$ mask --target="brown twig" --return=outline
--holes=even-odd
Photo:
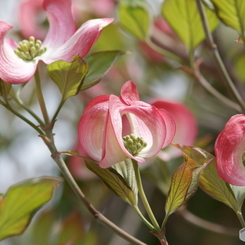
[[[86,207],[88,210],[93,216],[96,221],[100,223],[104,226],[109,228],[110,229],[115,233],[124,239],[132,244],[137,245],[146,245],[146,244],[137,239],[117,226],[98,211],[88,200],[82,191],[77,184],[66,165],[64,161],[59,152],[58,152],[54,143],[53,134],[48,129],[46,132],[47,137],[42,135],[41,137],[49,149],[51,153],[51,156],[58,166],[64,177],[67,181],[71,187],[74,192],[80,200]]]
[[[201,0],[196,0],[197,6],[199,11],[207,41],[209,48],[211,51],[213,55],[215,61],[220,71],[223,75],[225,83],[229,86],[229,88],[231,91],[238,104],[240,105],[243,112],[245,112],[245,103],[236,88],[227,71],[218,51],[217,46],[214,41],[210,30],[205,12],[204,8],[202,4]]]

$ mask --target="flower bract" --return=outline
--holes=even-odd
[[[7,34],[13,27],[9,22],[0,21],[0,78],[7,83],[16,84],[20,84],[28,81],[33,75],[35,73],[38,62],[43,61],[46,65],[58,60],[64,60],[68,62],[72,61],[74,55],[78,55],[83,58],[89,51],[92,46],[99,36],[102,28],[111,23],[114,20],[112,18],[96,19],[90,20],[86,22],[78,29],[76,28],[75,21],[72,14],[71,7],[71,0],[43,0],[43,7],[47,14],[50,26],[47,34],[43,42],[36,41],[37,45],[33,49],[31,41],[33,37],[29,40],[25,40],[17,44],[13,39],[5,38]]]
[[[146,103],[139,100],[139,95],[136,86],[133,82],[129,81],[121,88],[121,96],[111,95],[104,95],[97,97],[91,101],[85,109],[79,123],[78,134],[80,146],[87,156],[98,162],[101,168],[105,168],[109,167],[128,158],[131,158],[142,163],[147,158],[154,156],[163,148],[169,145],[175,134],[175,123],[171,115],[166,111]]]
[[[216,165],[219,176],[225,181],[233,185],[240,186],[245,186],[245,172],[244,161],[245,139],[245,115],[241,114],[233,115],[226,124],[222,132],[218,136],[215,143],[215,153],[217,161]]]
[[[172,141],[174,143],[186,145],[191,145],[195,142],[197,135],[197,131],[198,131],[196,119],[189,109],[183,104],[178,102],[164,100],[162,99],[154,99],[154,101],[151,101],[151,105],[152,105],[159,109],[163,109],[169,112],[173,117],[175,121],[176,125],[176,132],[174,137]],[[158,154],[158,157],[165,161],[178,157],[182,155],[181,151],[175,147],[171,145],[165,149]]]

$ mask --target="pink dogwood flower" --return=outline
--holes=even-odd
[[[129,81],[124,84],[121,90],[121,96],[111,95],[105,95],[99,96],[92,100],[85,109],[79,123],[78,132],[79,142],[83,152],[89,157],[98,162],[99,167],[106,168],[126,159],[130,158],[142,163],[148,158],[154,156],[163,148],[169,145],[175,134],[175,123],[171,115],[166,111],[146,103],[139,100],[139,95],[136,86],[133,82]]]
[[[0,78],[7,83],[16,84],[20,84],[28,81],[33,75],[35,73],[38,62],[43,61],[46,65],[58,60],[72,61],[74,55],[78,55],[83,58],[89,51],[91,47],[98,38],[103,27],[111,23],[114,19],[110,18],[100,19],[95,19],[87,21],[77,30],[71,9],[71,0],[43,0],[43,7],[47,14],[50,26],[49,30],[43,43],[31,36],[29,40],[25,40],[17,44],[13,39],[5,38],[7,34],[12,28],[11,24],[0,20]]]
[[[25,38],[29,38],[31,36],[36,36],[34,37],[41,40],[44,39],[47,33],[48,26],[44,25],[41,24],[46,20],[46,16],[43,14],[45,13],[42,7],[43,3],[43,0],[26,0],[21,2],[18,11],[18,20],[20,28],[21,35]]]
[[[245,138],[245,115],[241,114],[233,115],[226,124],[222,132],[218,136],[216,140],[214,149],[217,161],[216,165],[219,176],[225,181],[233,185],[240,186],[245,186],[245,173],[244,160]]]
[[[178,102],[168,101],[160,99],[156,99],[153,101],[151,101],[151,105],[152,105],[159,109],[164,109],[170,113],[173,117],[175,121],[176,125],[176,132],[174,137],[172,141],[179,144],[186,145],[193,145],[196,139],[198,130],[197,125],[197,123],[194,116],[188,108],[184,105]],[[171,145],[164,149],[163,151],[159,152],[158,157],[165,161],[178,157],[182,155],[181,151],[175,147]]]
[[[97,177],[94,173],[87,168],[85,164],[85,160],[82,158],[75,156],[70,156],[68,160],[68,166],[71,173],[75,179],[79,179],[84,181],[93,179]],[[86,155],[83,151],[79,143],[77,142],[75,147],[73,148],[77,151],[82,155]]]

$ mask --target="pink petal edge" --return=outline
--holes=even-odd
[[[233,185],[240,186],[245,186],[245,168],[243,164],[242,159],[244,153],[245,145],[245,115],[241,114],[237,114],[229,119],[225,126],[223,130],[218,136],[216,140],[214,150],[215,148],[215,153],[217,160],[216,166],[218,173],[223,180]]]
[[[130,104],[130,101],[139,101],[140,99],[138,91],[136,85],[131,81],[129,81],[125,83],[121,89],[121,97],[126,104]]]
[[[75,21],[73,17],[72,10],[72,4],[71,0],[44,0],[43,5],[44,10],[47,11],[47,15],[49,22],[49,29],[45,39],[43,43],[43,46],[47,47],[47,49],[51,50],[55,50],[61,46],[70,39],[70,38],[76,31],[77,30]]]
[[[108,96],[99,96],[90,102],[86,109],[85,109],[83,114],[79,122],[78,129],[78,135],[81,148],[83,152],[82,153],[86,152],[87,156],[97,161],[100,161],[102,157],[102,145],[103,133],[104,127],[108,112]]]
[[[101,32],[102,28],[111,23],[114,19],[110,18],[105,18],[107,19],[93,19],[86,22],[76,31],[68,41],[61,46],[55,50],[51,49],[48,49],[42,56],[43,61],[47,64],[49,64],[57,60],[64,60],[68,62],[72,61],[74,55],[78,55],[81,57],[83,57],[88,53],[92,46],[98,38]]]
[[[195,142],[197,135],[198,129],[196,120],[194,116],[191,112],[185,105],[178,102],[168,101],[164,100],[160,98],[161,99],[155,99],[149,102],[153,105],[159,109],[163,109],[168,112],[170,113],[174,120],[176,125],[176,132],[173,139],[172,138],[172,142],[185,145],[191,145]],[[170,145],[167,149],[161,152],[160,152],[159,156],[162,160],[167,161],[171,159],[172,158],[178,157],[182,155],[181,151],[175,147]]]
[[[18,45],[11,39],[4,39],[7,34],[13,27],[11,24],[3,21],[0,21],[0,27],[1,25],[0,32],[0,77],[4,82],[12,84],[19,84],[27,82],[32,77],[35,72],[37,64],[38,61],[28,62],[25,61],[18,57],[14,52],[15,47],[13,47]]]

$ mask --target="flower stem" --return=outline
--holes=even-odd
[[[52,121],[55,121],[59,113],[62,108],[63,104],[64,106],[65,100],[62,99],[54,115],[52,119]]]
[[[44,123],[32,110],[25,106],[23,102],[20,98],[15,96],[15,94],[10,94],[12,98],[16,103],[30,114],[40,125],[44,125]]]
[[[141,212],[139,208],[137,208],[139,207],[134,205],[133,207],[136,212],[142,220],[148,227],[149,229],[154,230],[155,230],[154,226],[148,222],[148,221]]]
[[[212,87],[206,79],[202,76],[198,70],[195,70],[193,75],[196,80],[211,94],[228,106],[231,108],[232,108],[241,113],[242,111],[242,107],[241,109],[240,105],[233,101],[229,99],[219,92],[213,87]]]
[[[73,191],[97,221],[106,227],[110,228],[113,232],[117,234],[124,239],[134,245],[147,245],[126,232],[117,226],[100,213],[93,205],[89,202],[84,194],[77,184],[66,165],[64,161],[59,152],[58,152],[54,143],[54,139],[52,131],[52,128],[48,127],[44,127],[43,130],[46,135],[40,135],[46,145],[51,152],[51,156],[58,166],[64,177],[71,187]],[[35,76],[36,91],[38,99],[43,116],[46,126],[48,126],[50,122],[42,92],[41,87],[40,78],[37,70]],[[63,104],[62,101],[59,107],[53,118],[57,116]]]
[[[96,210],[94,206],[89,202],[84,194],[77,184],[66,165],[64,161],[59,152],[58,152],[54,143],[53,135],[51,130],[47,128],[46,132],[46,136],[42,136],[42,139],[49,149],[51,153],[51,156],[56,163],[60,169],[64,177],[71,187],[73,191],[86,207],[91,214],[93,215],[94,219],[106,227],[110,229],[115,233],[127,241],[131,244],[136,245],[147,245],[126,232],[117,226],[109,220],[97,210]]]
[[[180,64],[183,64],[183,61],[180,59],[182,58],[180,58],[174,54],[162,48],[161,48],[154,43],[149,39],[147,40],[146,41],[147,45],[152,49],[162,55],[169,58],[174,60]]]
[[[12,108],[9,103],[5,104],[6,103],[1,103],[1,105],[2,105],[11,112],[25,122],[35,130],[41,135],[44,135],[44,132],[37,126],[29,120],[19,113]]]
[[[219,69],[223,75],[225,81],[232,93],[234,97],[238,103],[241,107],[243,112],[245,112],[245,103],[242,98],[230,77],[220,56],[217,46],[214,42],[208,23],[206,15],[201,0],[196,0],[197,5],[200,15],[205,33],[208,44],[213,54],[214,59]]]
[[[245,222],[242,214],[241,211],[237,211],[236,213],[242,227],[245,228]]]
[[[134,160],[132,158],[133,168],[134,166],[135,175],[138,187],[140,197],[141,197],[142,202],[149,217],[153,225],[156,232],[159,233],[161,232],[161,230],[157,221],[152,211],[148,201],[145,194],[142,183],[140,175],[139,166],[138,168],[138,163]]]
[[[36,92],[38,100],[41,110],[46,126],[50,123],[48,114],[46,106],[43,95],[41,85],[40,78],[39,74],[38,69],[37,69],[34,75],[36,88]]]
[[[161,226],[161,230],[164,230],[169,216],[169,213],[166,213],[163,221]]]
[[[186,209],[186,208],[185,204],[184,206],[181,206],[177,211],[185,220],[197,226],[212,232],[222,234],[233,236],[237,236],[237,229],[229,227],[227,227],[208,221],[203,219],[195,215]]]

